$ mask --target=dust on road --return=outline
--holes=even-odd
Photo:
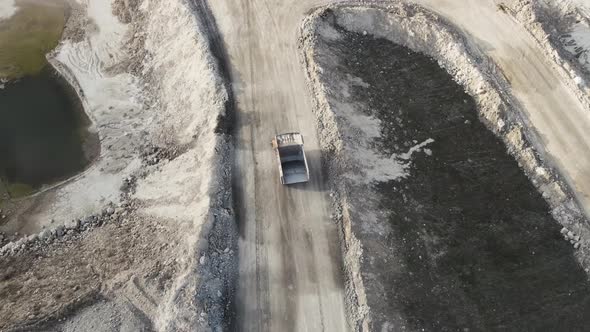
[[[245,331],[258,330],[284,331],[301,330],[324,330],[343,331],[347,329],[342,271],[342,261],[338,241],[338,230],[330,217],[328,192],[322,174],[321,155],[315,128],[316,122],[312,112],[311,101],[305,82],[304,72],[298,63],[296,32],[306,10],[313,6],[314,0],[286,4],[282,1],[243,0],[238,2],[217,1],[209,2],[225,43],[230,62],[237,105],[237,138],[236,175],[240,206],[240,272],[237,299],[237,326]],[[280,185],[276,161],[269,142],[275,134],[297,131],[303,133],[312,179],[308,184],[289,187]]]

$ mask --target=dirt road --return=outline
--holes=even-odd
[[[236,307],[237,311],[236,328],[245,331],[347,331],[345,311],[342,262],[336,225],[330,219],[329,196],[322,174],[315,118],[312,112],[311,98],[306,87],[304,73],[298,60],[297,31],[306,10],[312,7],[311,1],[249,0],[230,1],[216,0],[209,3],[226,46],[231,68],[238,109],[237,184],[241,208],[239,212],[240,228],[240,273]],[[310,183],[286,187],[280,184],[276,160],[269,141],[276,133],[298,131],[303,134],[312,178]]]

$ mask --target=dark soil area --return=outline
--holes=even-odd
[[[382,137],[374,142],[374,148],[387,156],[406,153],[411,147],[430,138],[435,141],[426,147],[433,153],[417,152],[412,155],[409,176],[399,180],[376,184],[372,187],[380,193],[379,204],[387,213],[391,232],[383,237],[383,243],[364,243],[364,257],[376,257],[376,261],[363,260],[363,275],[372,268],[386,286],[382,295],[375,284],[367,282],[369,303],[374,309],[374,329],[379,330],[386,320],[392,330],[449,331],[583,331],[590,329],[590,284],[585,273],[573,257],[573,247],[560,236],[560,226],[550,215],[548,206],[506,150],[502,142],[479,121],[474,101],[434,60],[388,41],[339,29],[344,38],[333,41],[323,39],[320,43],[339,58],[338,76],[352,75],[369,84],[368,88],[356,86],[351,90],[353,100],[364,103],[369,113],[382,121]],[[371,252],[375,247],[392,251],[387,254]],[[409,326],[391,326],[405,320]],[[376,297],[383,297],[387,303],[377,303]]]
[[[48,67],[38,75],[27,76],[9,84],[0,92],[0,178],[13,198],[24,195],[42,186],[65,178],[83,169],[97,154],[96,141],[99,139],[87,131],[90,122],[84,113],[76,95],[68,84]]]

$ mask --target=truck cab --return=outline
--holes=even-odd
[[[304,142],[303,137],[300,133],[295,132],[291,133],[286,133],[277,135],[273,138],[272,143],[278,161],[280,178],[281,183],[285,185],[305,182],[309,182],[309,170],[303,146]]]

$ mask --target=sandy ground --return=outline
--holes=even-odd
[[[516,8],[516,17],[527,26],[529,30],[537,39],[549,45],[550,55],[559,67],[563,68],[573,79],[576,85],[584,90],[586,98],[590,93],[588,83],[590,76],[590,6],[586,1],[572,0],[566,0],[552,1],[538,0],[529,3],[512,5]],[[590,108],[588,100],[586,106]]]
[[[231,67],[238,108],[236,168],[240,198],[240,279],[236,301],[237,311],[236,328],[245,331],[258,330],[281,331],[291,330],[306,331],[326,330],[343,331],[348,329],[345,308],[342,263],[338,242],[338,231],[330,216],[329,193],[325,184],[321,162],[321,157],[309,95],[306,88],[304,75],[297,58],[297,29],[307,9],[314,5],[314,1],[303,1],[286,4],[282,1],[245,1],[211,1],[210,4],[225,42]],[[280,184],[276,162],[270,143],[274,134],[297,130],[303,134],[311,173],[311,180],[308,184],[285,187]]]
[[[13,0],[3,0],[0,4],[0,19],[5,19],[9,18],[16,12],[17,8],[15,5],[15,1]]]
[[[101,141],[101,157],[85,172],[20,204],[22,211],[10,211],[10,221],[3,226],[3,231],[36,234],[5,245],[0,258],[2,305],[0,311],[0,331],[9,328],[29,330],[33,328],[50,331],[123,330],[214,330],[227,325],[223,310],[233,289],[232,273],[236,257],[229,163],[231,145],[228,137],[216,133],[220,116],[225,113],[227,94],[209,50],[208,38],[201,27],[197,13],[184,2],[151,0],[142,2],[83,0],[74,4],[64,39],[48,59],[76,89]],[[1,245],[7,240],[0,235]]]
[[[0,266],[12,266],[15,259],[32,263],[4,276],[0,282],[1,297],[12,299],[0,309],[2,328],[49,320],[49,330],[134,329],[153,326],[157,330],[210,330],[227,325],[222,306],[232,298],[231,264],[235,262],[231,223],[233,216],[229,165],[230,146],[227,138],[214,133],[228,100],[202,25],[203,17],[195,17],[193,2],[152,0],[140,2],[118,1],[121,24],[113,14],[109,1],[80,0],[75,25],[70,27],[70,35],[49,59],[78,90],[101,141],[101,158],[83,174],[22,204],[21,220],[13,215],[3,231],[29,233],[102,211],[110,201],[116,204],[121,200],[121,187],[131,175],[138,178],[135,189],[127,199],[134,203],[126,234],[113,224],[99,230],[65,236],[66,251],[46,245],[43,256],[32,250],[0,258]],[[346,306],[362,295],[354,280],[351,257],[341,256],[338,225],[332,220],[331,199],[323,171],[313,104],[297,54],[298,28],[308,11],[322,1],[308,0],[288,4],[278,1],[244,1],[239,2],[215,1],[210,4],[227,49],[239,113],[237,124],[236,185],[240,203],[240,281],[238,285],[236,326],[245,330],[349,330]],[[590,128],[590,115],[529,34],[512,18],[496,10],[494,1],[447,1],[421,0],[420,2],[451,21],[502,70],[524,112],[524,121],[536,129],[541,154],[558,169],[586,211],[590,210],[590,148],[584,135]],[[307,186],[281,187],[269,141],[275,133],[299,129],[304,135],[313,179]],[[99,275],[84,289],[93,306],[83,309],[76,285],[92,276]],[[86,268],[79,252],[97,261],[98,271]],[[374,176],[391,176],[391,164],[384,165]],[[154,237],[167,245],[157,254]],[[159,146],[164,153],[151,151],[150,144]],[[55,317],[68,318],[63,324],[53,321]],[[46,277],[60,275],[59,281]],[[168,263],[171,269],[157,268]],[[167,280],[162,286],[153,281]],[[94,314],[104,317],[101,324]]]
[[[54,227],[72,219],[81,218],[103,208],[109,202],[119,203],[119,189],[125,178],[138,171],[141,165],[139,154],[145,139],[145,130],[151,126],[151,115],[143,110],[140,87],[134,77],[128,73],[112,73],[110,67],[124,60],[125,34],[128,28],[119,22],[111,12],[110,2],[98,1],[89,1],[84,7],[90,20],[94,22],[92,26],[85,26],[87,38],[79,42],[68,39],[63,40],[54,53],[49,56],[50,63],[73,84],[80,96],[85,110],[92,122],[91,131],[98,132],[101,146],[101,153],[97,161],[81,174],[71,179],[47,189],[31,198],[21,201],[16,211],[9,213],[9,220],[0,229],[6,233],[16,232],[26,235],[37,233],[46,227]],[[106,27],[99,29],[94,23]]]
[[[566,22],[571,21],[561,36],[559,36],[564,48],[584,67],[586,73],[590,73],[590,2],[579,0],[575,0],[570,3],[567,1],[558,2],[554,4],[540,2],[546,8],[552,5],[562,7],[561,12],[563,16],[559,18],[564,22],[561,24],[567,24]],[[565,11],[563,7],[571,7],[570,12],[564,15],[563,12]],[[586,76],[587,80],[590,77]]]
[[[175,254],[181,246],[182,236],[178,230],[170,230],[165,223],[143,217],[128,216],[128,222],[112,224],[78,237],[71,236],[60,242],[13,257],[5,257],[0,260],[2,305],[0,312],[0,330],[22,329],[26,330],[61,331],[56,325],[76,326],[71,331],[87,330],[92,327],[104,330],[114,330],[119,323],[124,325],[148,315],[147,325],[152,326],[157,315],[157,308],[163,293],[171,288],[182,264]],[[114,310],[104,310],[102,315],[97,315],[91,319],[84,319],[87,305],[102,301],[110,304]],[[125,315],[120,308],[130,308],[133,314]],[[123,316],[117,321],[111,321],[119,313]]]
[[[587,71],[590,71],[590,56],[587,50],[590,50],[590,27],[582,23],[574,25],[570,33],[570,37],[564,37],[564,42],[566,50],[567,50],[578,58],[579,62],[585,67]]]

